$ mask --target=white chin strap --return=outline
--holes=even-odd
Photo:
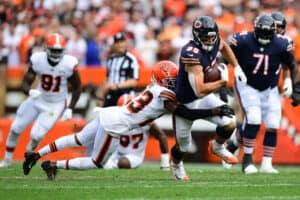
[[[271,40],[267,39],[258,38],[258,42],[263,45],[269,44],[271,42],[269,41]]]

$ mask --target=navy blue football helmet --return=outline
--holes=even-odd
[[[271,16],[273,19],[275,23],[276,33],[279,34],[284,35],[286,30],[287,23],[285,18],[283,14],[280,12],[276,11],[271,14]]]
[[[192,28],[193,40],[199,45],[201,49],[209,52],[212,51],[213,48],[216,43],[219,39],[219,34],[218,27],[215,21],[211,17],[207,16],[199,16],[201,17],[197,17],[193,22]]]
[[[256,39],[260,44],[265,45],[269,44],[273,38],[273,37],[275,34],[275,23],[272,17],[265,14],[263,14],[256,17],[254,24],[254,34]]]

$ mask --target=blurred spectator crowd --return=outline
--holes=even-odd
[[[270,13],[275,10],[283,12],[286,17],[288,25],[286,34],[294,40],[296,60],[300,63],[300,11],[300,1],[292,0],[7,0],[0,3],[0,62],[2,66],[14,67],[26,64],[32,53],[43,48],[45,38],[49,33],[58,32],[64,35],[67,39],[66,53],[73,55],[80,60],[80,66],[95,67],[105,66],[105,62],[110,50],[113,35],[121,30],[126,32],[131,52],[137,56],[141,67],[150,67],[158,60],[168,59],[177,62],[178,51],[191,37],[191,23],[196,16],[203,15],[213,16],[217,21],[222,38],[226,40],[235,32],[246,30],[252,30],[252,25],[255,17],[262,12]]]

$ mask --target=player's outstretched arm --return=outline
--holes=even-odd
[[[149,131],[152,136],[153,136],[159,141],[161,153],[161,161],[160,168],[163,170],[169,170],[169,162],[168,145],[167,136],[165,132],[158,127],[155,123],[152,123],[152,124]]]
[[[160,143],[160,147],[161,153],[168,153],[168,146],[167,137],[166,133],[162,130],[154,123],[152,123],[149,131],[152,136],[156,138],[159,142]]]
[[[227,116],[232,117],[234,114],[234,110],[227,105],[223,105],[212,109],[190,109],[185,106],[181,104],[177,104],[173,102],[169,101],[166,101],[165,104],[166,109],[167,109],[172,113],[187,119],[192,120],[202,119],[203,118],[215,116]]]

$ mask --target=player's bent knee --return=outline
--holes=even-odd
[[[128,158],[125,157],[121,157],[118,162],[118,167],[121,168],[126,169],[130,169],[131,167],[130,160],[129,162]]]
[[[228,131],[233,131],[236,127],[236,122],[234,121],[229,124],[221,127],[225,130]]]
[[[26,127],[26,126],[15,121],[16,122],[13,122],[11,129],[11,131],[15,133],[16,135],[20,135],[21,131],[22,133],[23,131]]]
[[[261,114],[260,114],[261,112],[257,109],[253,109],[253,110],[248,112],[246,117],[247,119],[247,123],[249,124],[253,124],[257,125],[261,124]]]
[[[46,128],[42,126],[36,125],[38,126],[34,126],[31,131],[31,135],[30,133],[31,139],[32,139],[36,141],[41,141],[48,131],[49,129]]]

